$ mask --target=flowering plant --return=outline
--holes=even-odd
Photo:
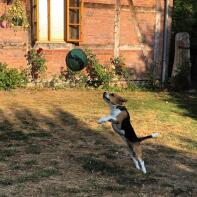
[[[34,81],[38,79],[39,78],[41,73],[44,73],[47,69],[47,67],[45,63],[46,63],[46,60],[43,55],[43,49],[41,48],[37,49],[39,50],[32,49],[29,51],[28,52],[26,56],[27,61],[29,66],[30,66],[30,73],[32,77],[32,78]]]

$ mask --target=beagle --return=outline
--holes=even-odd
[[[159,135],[158,133],[154,133],[150,135],[143,137],[137,137],[137,136],[131,124],[130,120],[130,116],[125,106],[123,106],[123,104],[128,101],[117,94],[104,92],[103,94],[103,98],[105,102],[109,105],[111,111],[109,115],[99,119],[98,122],[100,124],[107,122],[111,122],[113,130],[119,134],[123,139],[126,143],[128,145],[131,158],[133,161],[137,169],[142,171],[145,175],[146,171],[147,173],[146,168],[144,162],[142,158],[142,149],[140,143],[145,140],[150,138],[154,138],[158,136]]]

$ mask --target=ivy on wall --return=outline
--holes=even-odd
[[[14,0],[11,2],[11,1],[7,1],[7,5],[8,4],[12,3],[11,4],[11,6],[5,14],[0,17],[0,21],[1,23],[4,22],[3,28],[4,27],[10,26],[12,27],[17,26],[21,26],[27,28],[29,25],[27,17],[27,15],[23,1],[24,0]]]

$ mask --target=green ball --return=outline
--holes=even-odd
[[[66,64],[69,69],[73,71],[79,71],[83,69],[83,68],[87,66],[88,62],[87,57],[85,53],[82,49],[73,49],[70,51],[69,52],[66,57]]]

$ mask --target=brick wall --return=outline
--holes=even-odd
[[[0,62],[5,63],[7,63],[9,67],[22,68],[26,67],[27,63],[26,62],[25,55],[28,49],[28,31],[21,28],[22,27],[8,28],[10,27],[4,28],[0,27]],[[1,16],[7,12],[10,6],[5,3],[5,0],[0,0],[0,16]]]
[[[125,60],[126,66],[130,68],[133,78],[139,79],[145,76],[148,68],[144,61],[144,53],[149,63],[156,61],[157,66],[158,77],[161,71],[162,57],[162,53],[164,13],[164,0],[133,0],[136,12],[136,15],[139,26],[138,27],[141,33],[143,40],[143,44],[142,46],[137,35],[136,29],[133,23],[133,19],[129,5],[128,0],[120,0],[120,11],[119,16],[120,21],[118,29],[119,40],[115,40],[117,36],[115,38],[115,18],[117,17],[116,4],[116,0],[84,0],[83,32],[83,40],[78,47],[83,48],[91,48],[96,54],[101,63],[109,64],[110,58],[114,56],[114,46],[117,45],[119,53]],[[25,60],[24,55],[27,49],[27,35],[31,40],[30,33],[21,31],[17,32],[13,32],[9,29],[4,29],[0,28],[0,61],[5,61],[12,66],[18,67],[25,64]],[[47,59],[48,73],[50,75],[59,73],[61,67],[65,65],[65,57],[68,51],[75,46],[71,44],[65,44],[64,47],[55,47],[47,45],[35,45],[34,48],[43,46],[46,59]],[[5,11],[5,5],[0,1],[0,15]],[[25,0],[23,1],[27,3],[27,10],[29,10],[29,1]],[[173,0],[170,0],[171,9],[173,4]],[[169,27],[171,24],[171,19],[169,19]],[[5,33],[8,37],[3,37]]]
[[[141,41],[140,43],[139,38],[137,35],[136,29],[133,23],[133,19],[129,5],[128,0],[120,0],[120,11],[119,44],[119,53],[125,60],[126,66],[129,67],[133,74],[136,79],[144,78],[146,74],[148,67],[145,63],[144,58],[144,53],[150,65],[154,60],[154,55],[154,51],[162,48],[162,44],[163,42],[162,38],[164,11],[163,12],[164,4],[163,0],[158,1],[158,9],[155,0],[149,0],[145,1],[141,0],[133,0],[136,12],[136,16],[139,27],[143,40],[144,52],[142,52]],[[114,25],[116,12],[115,11],[115,0],[111,1],[97,0],[85,0],[84,25],[84,38],[81,44],[82,47],[88,47],[94,49],[94,51],[97,51],[99,57],[102,63],[109,64],[110,54],[113,56],[115,43],[114,38]],[[155,49],[156,14],[158,18],[158,11],[159,13],[159,39],[157,42],[157,49]],[[161,71],[162,55],[162,49],[157,56],[157,72],[159,77]],[[104,51],[107,55],[100,56],[98,51]]]
[[[28,35],[27,31],[22,30],[24,29],[18,28],[13,29],[7,28],[0,28],[0,62],[6,63],[11,67],[15,67],[17,68],[24,67],[26,66],[26,62],[25,55],[27,51],[27,43]]]
[[[65,67],[65,58],[66,54],[70,51],[67,49],[59,49],[57,50],[44,50],[45,57],[47,60],[47,75],[50,76],[55,75],[59,75],[60,73],[61,67]]]

